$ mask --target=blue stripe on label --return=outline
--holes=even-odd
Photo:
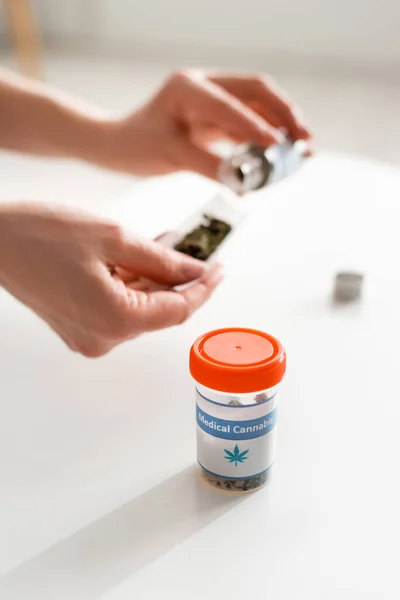
[[[243,421],[232,421],[215,418],[205,412],[196,404],[197,424],[202,430],[211,435],[222,439],[237,440],[247,440],[260,437],[270,432],[276,426],[277,412],[277,408],[273,409],[270,413],[260,418]]]

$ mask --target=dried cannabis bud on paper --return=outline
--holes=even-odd
[[[221,220],[204,215],[204,222],[190,232],[175,246],[175,250],[193,257],[199,260],[206,261],[215,251],[220,245],[232,229],[231,225]]]

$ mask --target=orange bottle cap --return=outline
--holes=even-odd
[[[214,390],[232,393],[249,393],[261,391],[275,386],[282,381],[286,368],[286,354],[284,348],[278,340],[269,334],[255,330],[239,328],[231,328],[212,331],[198,338],[191,348],[190,355],[190,372],[195,381],[204,386]]]

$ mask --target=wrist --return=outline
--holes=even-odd
[[[50,144],[53,149],[53,154],[60,157],[76,159],[104,166],[107,161],[107,156],[116,121],[110,113],[95,106],[76,101],[68,103],[62,96],[58,95],[48,99],[50,106],[48,112],[48,130],[51,134],[52,139]]]
[[[65,154],[70,157],[97,165],[103,167],[112,167],[112,158],[116,144],[116,138],[117,120],[109,116],[75,116],[74,123],[70,130],[69,135],[64,141]]]

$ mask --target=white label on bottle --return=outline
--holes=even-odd
[[[197,423],[197,456],[199,464],[206,470],[214,475],[230,479],[240,479],[252,477],[265,472],[272,466],[274,459],[277,429],[277,408],[278,394],[268,400],[261,403],[248,406],[229,406],[212,401],[206,398],[197,391],[196,417]]]
[[[303,160],[303,156],[298,146],[286,142],[282,144],[278,144],[272,148],[276,154],[275,156],[273,172],[269,180],[269,183],[277,182],[287,177],[299,169]]]

